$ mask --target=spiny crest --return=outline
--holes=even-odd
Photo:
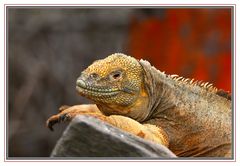
[[[180,84],[182,83],[187,84],[193,86],[198,86],[207,90],[215,93],[216,92],[219,90],[217,88],[213,86],[214,85],[208,82],[205,82],[192,79],[186,78],[181,77],[175,74],[172,75],[167,75],[171,78],[176,81]]]

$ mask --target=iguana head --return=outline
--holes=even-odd
[[[147,95],[144,89],[143,84],[143,70],[141,66],[137,60],[132,57],[120,53],[116,53],[107,57],[107,58],[95,61],[95,62],[82,72],[76,83],[76,88],[80,95],[84,96],[96,102],[101,111],[107,114],[126,114],[133,111],[133,105],[135,109],[137,105],[147,105],[146,101]]]

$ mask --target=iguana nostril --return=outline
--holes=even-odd
[[[89,77],[95,79],[99,77],[100,76],[96,73],[92,73],[92,75],[91,73]]]

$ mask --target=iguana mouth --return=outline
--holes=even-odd
[[[78,79],[76,83],[76,88],[78,92],[84,95],[95,96],[99,97],[104,96],[106,97],[107,96],[109,97],[117,95],[120,91],[118,88],[109,88],[97,86],[91,86],[84,82],[83,80],[79,79]]]

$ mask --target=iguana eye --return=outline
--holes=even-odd
[[[121,71],[116,71],[114,72],[110,75],[111,79],[116,80],[120,79],[122,76],[122,75]]]
[[[113,77],[115,79],[119,78],[120,77],[120,73],[116,73],[118,74],[114,74]]]

